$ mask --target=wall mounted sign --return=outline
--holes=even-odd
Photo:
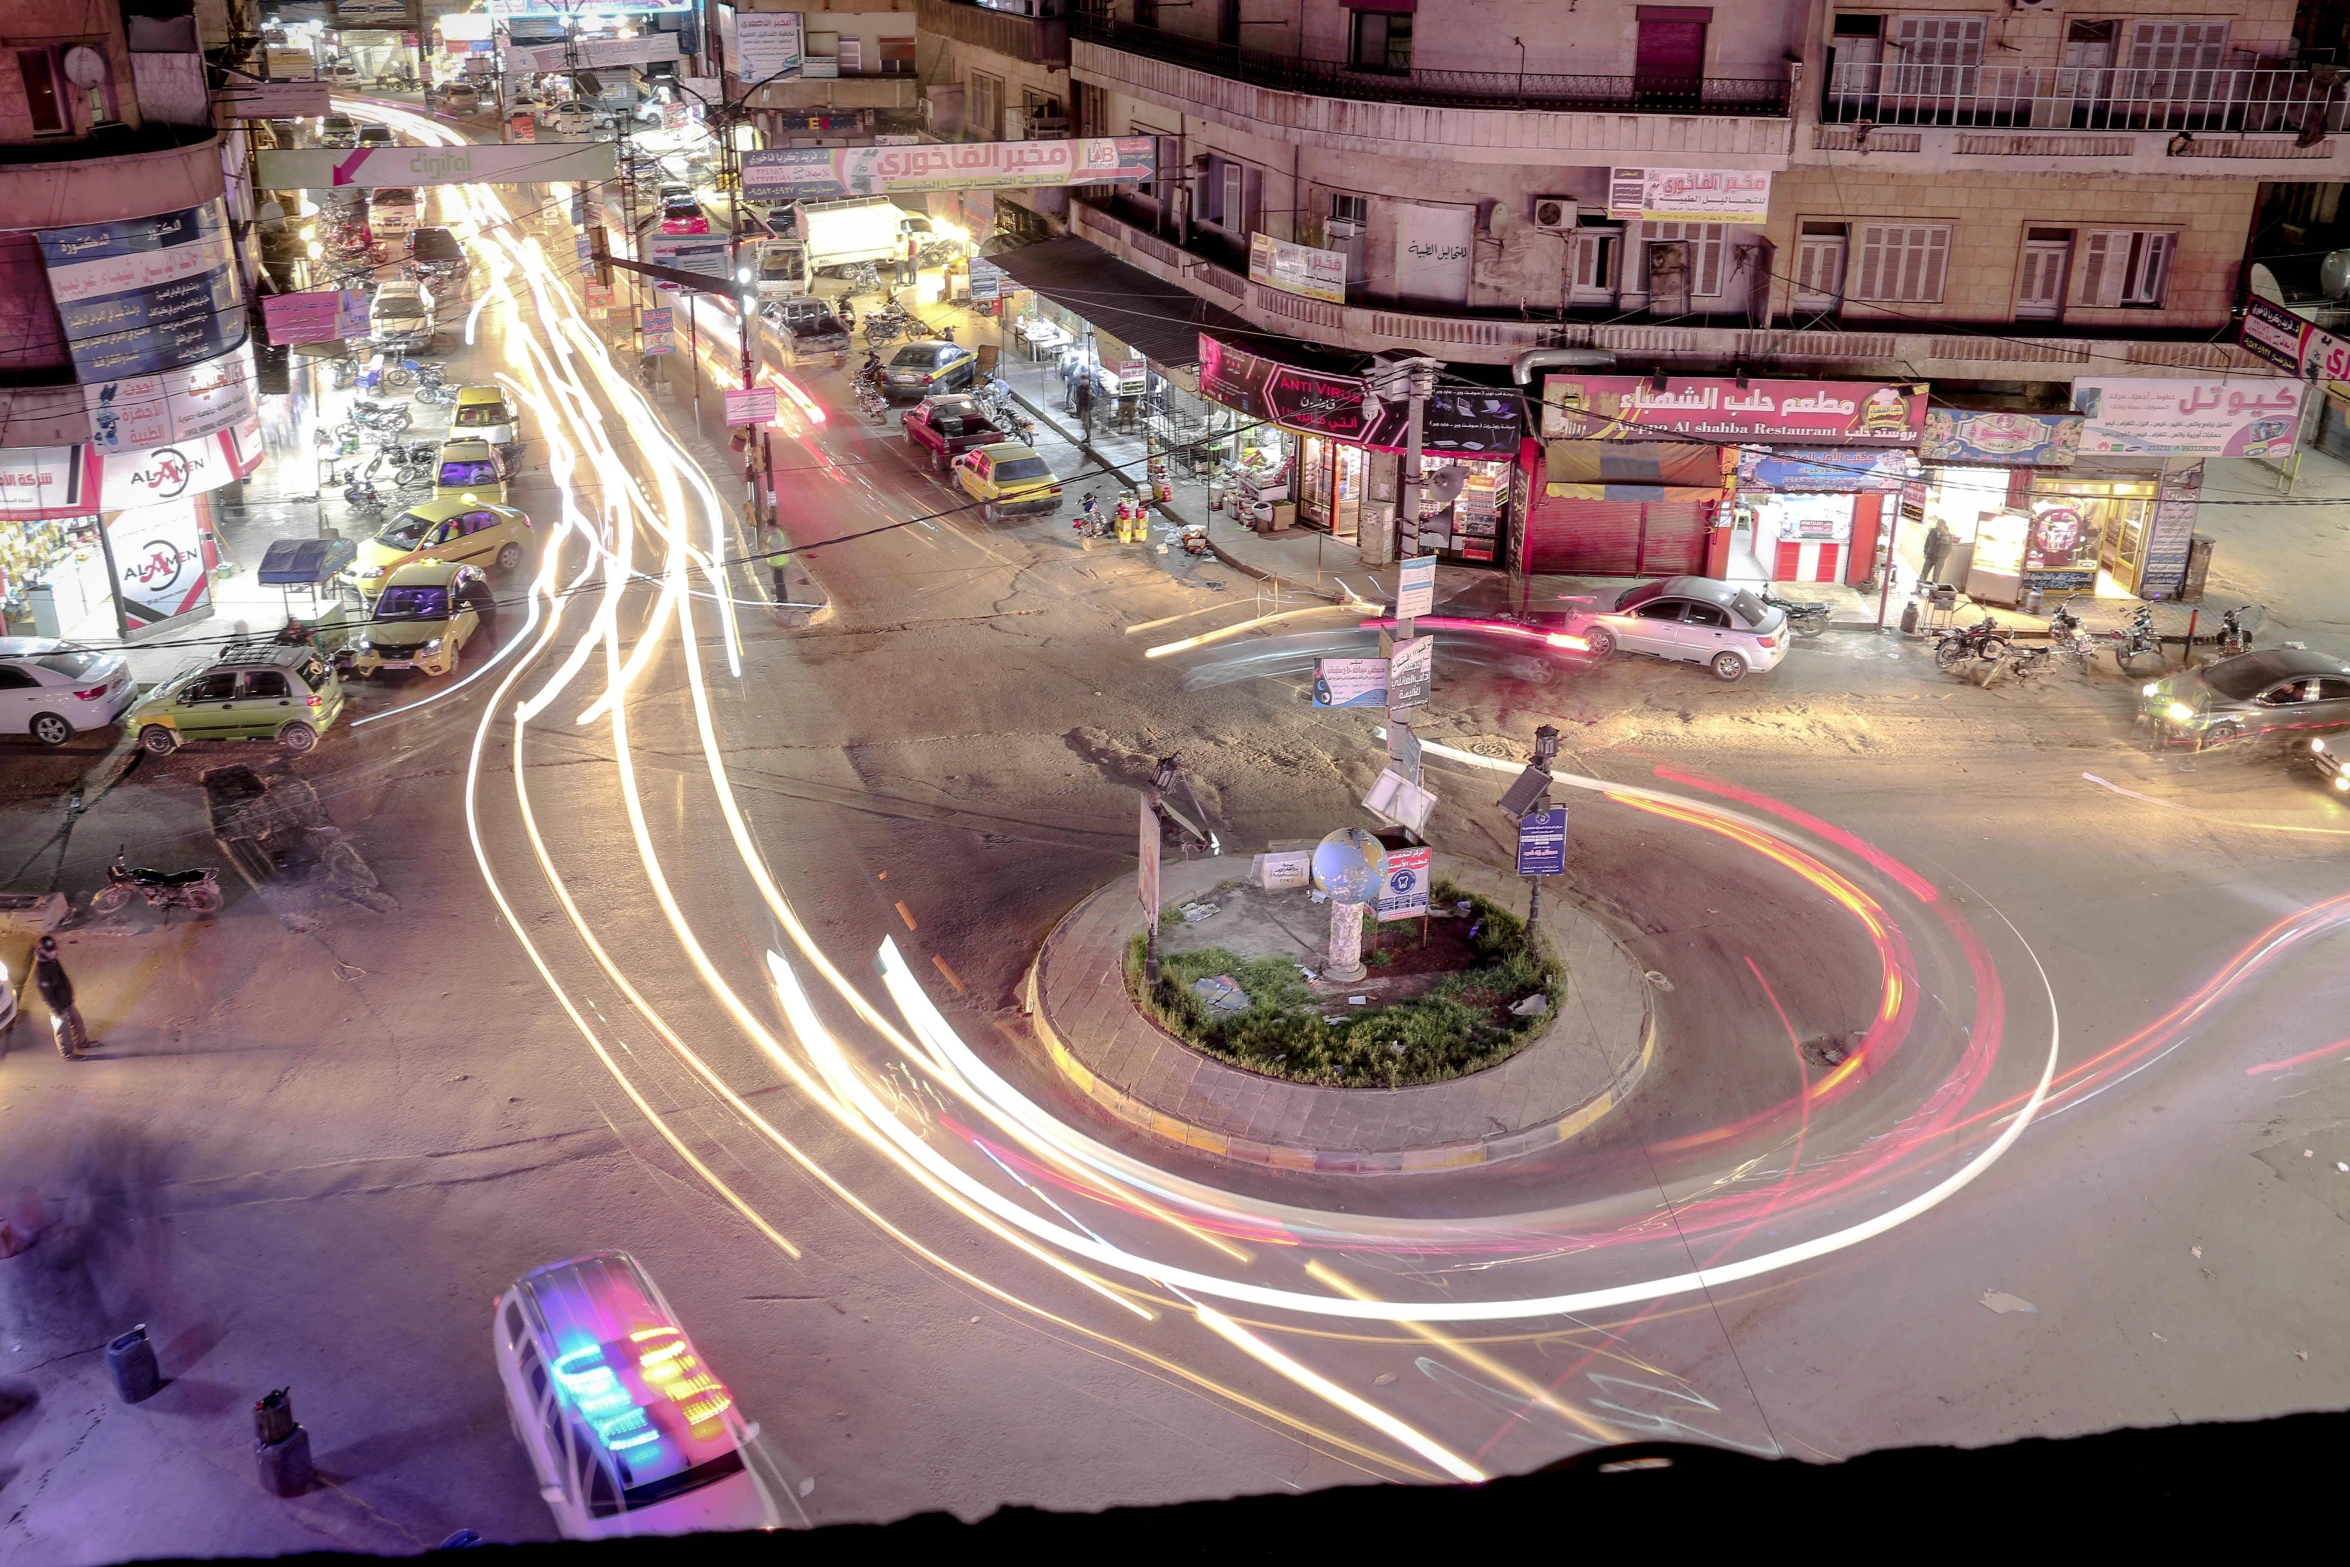
[[[2079,415],[1930,409],[1919,453],[1921,461],[2008,466],[2069,466],[2079,452],[2083,420]]]
[[[1759,224],[1768,222],[1771,175],[1766,171],[1620,167],[1611,169],[1607,214],[1612,218],[1648,221]]]
[[[1148,181],[1156,172],[1156,138],[1144,136],[1068,140],[783,149],[745,152],[741,159],[742,193],[756,199],[823,199],[920,191],[960,191],[986,187],[1023,188]]]
[[[2079,450],[2090,454],[2167,455],[2282,458],[2294,450],[2299,424],[2302,383],[2279,378],[2078,378],[2073,382],[2075,408],[2085,417]]]
[[[1752,379],[1743,387],[1734,378],[1670,377],[1661,390],[1647,378],[1630,376],[1548,376],[1544,380],[1541,432],[1545,439],[1649,440],[1691,436],[1794,440],[1817,445],[1916,445],[1921,437],[1928,405],[1924,387],[1908,383],[1818,382]]]

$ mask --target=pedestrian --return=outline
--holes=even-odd
[[[36,985],[43,1000],[50,1010],[53,1034],[61,1054],[67,1059],[80,1059],[91,1042],[83,1019],[75,1002],[74,988],[58,956],[58,947],[53,937],[45,935],[38,941],[35,968]]]
[[[787,573],[793,559],[788,539],[781,528],[771,521],[764,529],[762,542],[765,552],[765,563],[771,575],[774,601],[779,608],[789,600]]]
[[[1922,564],[1921,581],[1929,583],[1939,581],[1940,566],[1948,556],[1955,541],[1954,536],[1938,518],[1925,537],[1922,548]]]
[[[1081,367],[1075,388],[1074,399],[1074,408],[1083,440],[1090,440],[1091,430],[1090,424],[1095,392],[1092,372],[1089,367]]]
[[[897,281],[901,286],[913,284],[918,280],[918,266],[919,248],[915,236],[908,234],[902,238]]]

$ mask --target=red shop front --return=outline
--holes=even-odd
[[[1662,442],[1528,441],[1522,445],[1514,510],[1523,521],[1514,540],[1513,568],[1522,575],[1656,576],[1704,573],[1718,508],[1724,497],[1723,447]]]

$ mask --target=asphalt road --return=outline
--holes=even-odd
[[[1446,638],[1426,736],[1468,756],[1519,757],[1535,723],[1559,723],[1579,790],[1566,891],[1622,925],[1656,973],[1662,1064],[1626,1109],[1557,1155],[1455,1175],[1319,1180],[1230,1167],[1118,1128],[1062,1093],[1026,1045],[1019,981],[1055,918],[1131,865],[1135,786],[1174,753],[1234,853],[1351,823],[1381,754],[1364,717],[1309,706],[1310,658],[1364,642],[1342,614],[1307,614],[1158,658],[1147,649],[1257,615],[1254,585],[1220,568],[1076,544],[1057,519],[986,526],[851,414],[837,376],[804,378],[830,418],[789,422],[777,447],[786,515],[836,610],[814,629],[784,628],[739,564],[711,577],[675,549],[741,536],[681,488],[631,393],[579,368],[519,370],[562,413],[541,439],[611,456],[649,495],[611,538],[650,579],[603,574],[588,533],[549,525],[551,594],[500,628],[514,651],[457,694],[338,735],[295,766],[398,902],[390,913],[239,891],[218,921],[69,944],[104,1056],[68,1066],[24,1027],[0,1064],[0,1190],[46,1231],[0,1294],[0,1536],[13,1560],[81,1563],[173,1551],[413,1550],[465,1525],[502,1540],[551,1535],[488,1365],[488,1302],[524,1268],[593,1247],[642,1257],[823,1522],[1025,1502],[1069,1508],[1530,1467],[1597,1441],[1665,1435],[1801,1457],[2339,1406],[2350,1383],[2339,1225],[2350,1210],[2333,925],[2347,812],[2269,755],[2149,756],[2128,731],[2131,685],[2112,673],[2019,691],[1953,682],[1896,637],[1825,635],[1771,676],[1724,688],[1698,670],[1622,660],[1595,669]],[[118,843],[167,864],[206,859],[200,755],[146,763],[85,793],[61,844],[67,789],[108,772],[97,747],[6,754],[0,861],[85,894]],[[289,1383],[331,1485],[291,1504],[259,1495],[244,1445],[249,1400]],[[1438,847],[1501,863],[1500,772],[1437,756]],[[91,1345],[146,1320],[172,1385],[136,1409],[114,1403]],[[1324,1309],[1362,1294],[1429,1312],[1528,1300],[1488,1320],[1403,1322]],[[1822,1048],[1897,1015],[1865,1069],[1839,1075]],[[551,459],[522,494],[542,522],[564,511]],[[578,721],[641,646],[620,712]],[[886,939],[938,1020],[875,971]],[[778,993],[770,952],[807,988],[803,1013]],[[370,712],[432,693],[420,682],[368,694]],[[499,311],[478,354],[515,361]],[[515,317],[544,347],[563,310]]]

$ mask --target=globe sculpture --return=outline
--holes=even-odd
[[[1328,896],[1332,906],[1329,948],[1323,978],[1348,983],[1364,978],[1366,971],[1361,959],[1362,909],[1375,895],[1385,876],[1385,850],[1376,837],[1364,829],[1354,828],[1335,831],[1324,838],[1313,853],[1312,872],[1314,886]]]

